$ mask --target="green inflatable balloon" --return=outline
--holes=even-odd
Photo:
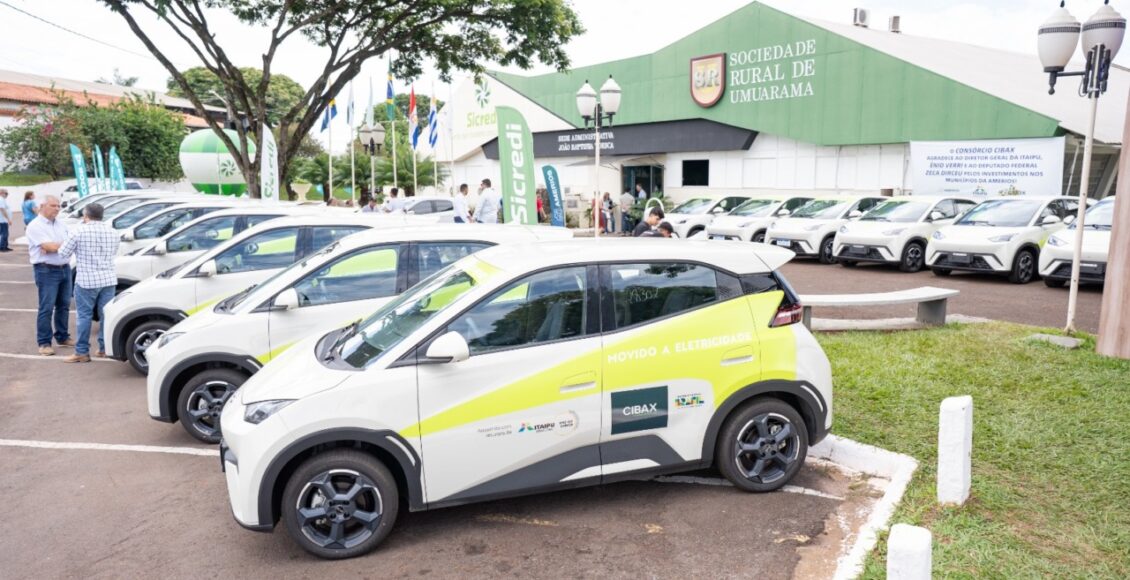
[[[247,185],[233,157],[219,137],[210,129],[203,129],[188,135],[180,145],[179,158],[184,174],[196,190],[206,194],[237,196],[243,195],[247,190]],[[225,133],[238,145],[239,141],[238,135],[235,130],[225,129]],[[254,156],[256,152],[255,144],[249,141],[250,154]]]

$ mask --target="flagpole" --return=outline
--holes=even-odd
[[[332,203],[334,198],[333,193],[333,165],[332,142],[332,116],[327,124],[328,134],[328,173],[329,181],[328,186],[329,190],[328,195],[328,203]]]
[[[357,202],[356,197],[355,164],[355,153],[354,140],[355,138],[354,129],[351,122],[350,131],[350,137],[349,144],[351,167],[351,201],[355,206]]]
[[[450,108],[448,116],[448,126],[449,134],[448,145],[450,169],[450,177],[452,181],[451,192],[453,197],[458,194],[457,188],[458,186],[455,177],[455,171],[453,130],[455,117],[454,106],[453,84],[449,84],[449,100],[448,105]]]
[[[388,121],[391,127],[392,143],[392,153],[393,175],[394,180],[393,187],[398,187],[397,155],[398,143],[397,141],[395,127],[396,123],[395,119]]]
[[[416,153],[414,149],[412,150],[413,172],[413,195],[416,195],[418,186],[417,181],[417,164]]]

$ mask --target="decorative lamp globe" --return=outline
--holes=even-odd
[[[1077,46],[1081,28],[1080,24],[1063,6],[1062,1],[1060,7],[1054,11],[1047,21],[1040,26],[1038,32],[1038,53],[1045,72],[1062,72],[1066,67],[1074,53]]]
[[[1110,52],[1110,58],[1113,59],[1117,54],[1121,46],[1126,29],[1126,20],[1108,4],[1103,4],[1082,27],[1082,51],[1087,52],[1099,45],[1105,46]]]

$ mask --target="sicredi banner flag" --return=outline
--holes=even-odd
[[[911,182],[914,194],[955,194],[996,196],[1001,195],[1062,195],[1065,137],[1047,138],[996,140],[911,142]]]
[[[501,172],[502,177],[501,181],[504,216],[504,221],[535,225],[537,216],[534,177],[533,139],[525,119],[518,110],[510,107],[497,107],[497,119]]]
[[[279,188],[278,153],[277,143],[270,128],[264,123],[262,127],[262,157],[260,165],[260,195],[263,200],[277,203],[279,199],[278,192]]]
[[[97,180],[97,187],[99,191],[104,191],[108,189],[108,185],[106,181],[106,172],[103,165],[103,161],[102,152],[99,145],[95,144],[93,147],[94,153],[94,168]]]
[[[111,146],[108,158],[110,179],[111,183],[110,188],[113,190],[125,190],[126,188],[124,169],[122,162],[116,151],[116,146]]]
[[[69,147],[79,195],[80,199],[86,197],[89,193],[89,189],[84,157],[82,153],[76,145],[70,143]]]
[[[565,227],[565,222],[562,191],[558,174],[555,168],[551,165],[547,165],[543,167],[543,173],[549,198],[551,224],[554,226]]]

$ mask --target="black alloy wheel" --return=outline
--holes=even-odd
[[[126,357],[131,366],[142,375],[148,375],[148,361],[145,352],[158,341],[161,337],[172,325],[169,321],[161,320],[151,320],[137,326],[129,335],[126,341],[125,350]]]
[[[834,245],[834,236],[829,236],[823,240],[820,246],[818,255],[820,263],[825,264],[830,264],[835,263],[836,259],[833,253]]]
[[[760,399],[736,412],[730,417],[719,436],[716,453],[716,462],[723,475],[738,487],[746,491],[761,492],[773,491],[787,484],[799,470],[807,456],[808,438],[806,426],[796,410],[786,403],[776,399]]]
[[[385,466],[372,456],[358,451],[341,449],[319,454],[307,460],[289,479],[283,497],[283,520],[289,535],[304,549],[322,558],[341,559],[361,555],[374,549],[389,533],[397,517],[399,497],[394,478]]]
[[[765,243],[765,231],[759,231],[754,233],[752,237],[752,242],[757,243]]]
[[[1015,258],[1009,277],[1009,281],[1016,284],[1026,284],[1032,281],[1035,277],[1036,263],[1037,258],[1034,252],[1029,249],[1025,249],[1019,251]]]
[[[220,417],[225,404],[247,379],[247,375],[232,369],[208,369],[193,377],[180,392],[177,403],[178,417],[183,428],[193,437],[205,443],[218,444],[222,436]]]
[[[904,248],[900,262],[899,269],[904,272],[918,272],[923,268],[925,257],[925,247],[919,242],[908,242]]]

